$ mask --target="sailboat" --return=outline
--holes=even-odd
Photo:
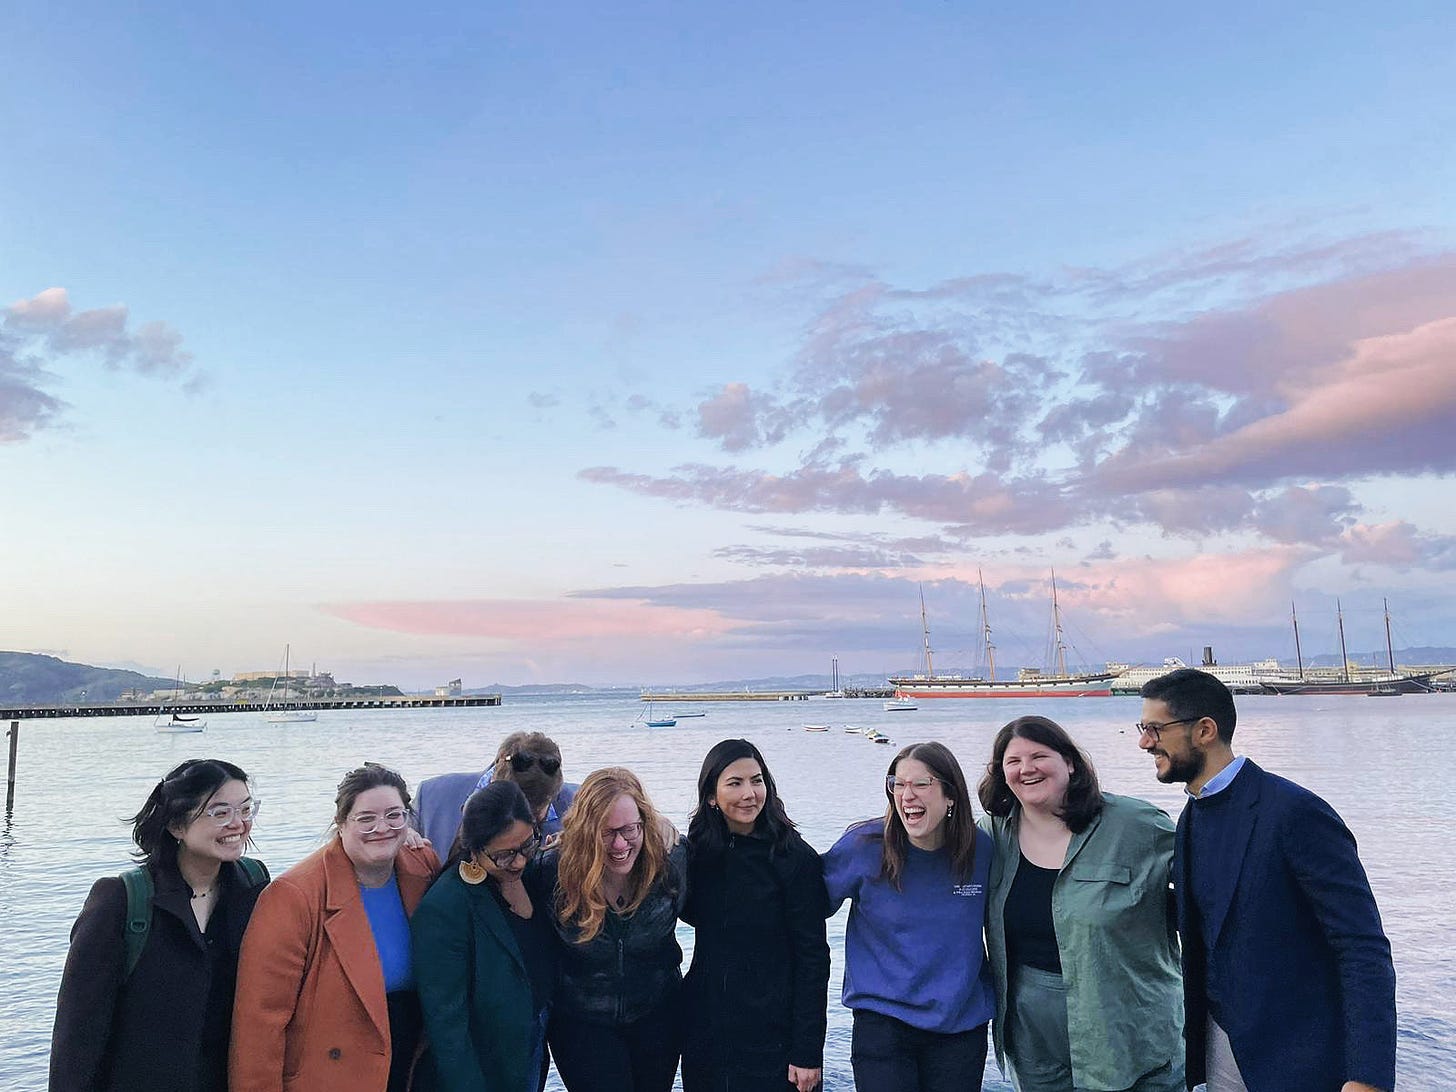
[[[922,586],[920,598],[926,673],[888,678],[896,699],[947,698],[1026,698],[1111,696],[1111,682],[1121,671],[1115,670],[1093,673],[1070,673],[1067,668],[1065,643],[1054,571],[1051,575],[1051,595],[1055,642],[1056,671],[1047,673],[1035,668],[1021,668],[1016,679],[996,680],[995,651],[986,604],[984,582],[978,569],[981,631],[986,650],[986,676],[938,675],[934,673]]]
[[[186,734],[199,733],[205,730],[207,722],[204,718],[194,715],[190,716],[184,715],[174,708],[168,713],[165,701],[162,710],[154,720],[154,727],[157,732],[163,734]],[[176,685],[174,689],[173,705],[180,703],[183,684],[180,665],[179,665]]]
[[[312,710],[294,708],[290,709],[280,708],[269,710],[278,684],[278,678],[275,677],[267,699],[265,699],[263,714],[265,720],[271,723],[294,723],[313,722],[317,720],[317,713]],[[286,644],[283,670],[284,692],[283,699],[287,700],[289,684],[289,667],[291,646]]]
[[[1260,683],[1265,693],[1284,695],[1354,695],[1387,696],[1432,692],[1436,689],[1431,680],[1444,670],[1403,674],[1396,671],[1393,655],[1388,600],[1383,600],[1385,633],[1387,649],[1387,672],[1365,673],[1357,678],[1352,675],[1346,647],[1341,604],[1338,598],[1336,618],[1340,646],[1342,670],[1338,676],[1306,677],[1300,646],[1296,607],[1291,601],[1291,614],[1298,667],[1298,679],[1294,681],[1264,681]]]

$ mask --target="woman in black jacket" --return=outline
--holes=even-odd
[[[50,1064],[51,1092],[95,1092],[146,1089],[150,1092],[224,1092],[237,963],[242,937],[267,872],[255,861],[242,862],[257,806],[243,769],[221,760],[188,760],[161,779],[131,823],[141,862],[129,881],[120,875],[95,882],[74,927],[58,998]],[[128,934],[144,939],[138,951]]]
[[[689,899],[682,917],[696,928],[694,954],[685,985],[688,1025],[682,1067],[684,1092],[809,1092],[821,1082],[830,959],[826,936],[827,899],[819,856],[800,836],[785,811],[759,749],[744,739],[720,741],[705,757],[698,779],[698,804],[689,824]]]

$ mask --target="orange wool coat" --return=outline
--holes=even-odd
[[[238,971],[229,1070],[230,1092],[320,1092],[327,1089],[380,1092],[387,1087],[391,1059],[389,1026],[383,974],[353,868],[337,838],[274,880],[259,898],[242,945]],[[396,860],[396,874],[405,912],[412,914],[440,866],[434,851],[401,849]]]

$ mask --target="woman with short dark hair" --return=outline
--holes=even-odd
[[[411,798],[403,777],[380,764],[367,763],[343,776],[335,800],[333,834],[328,843],[279,877],[260,898],[241,951],[231,1053],[231,1092],[348,1088],[362,1092],[403,1092],[408,1088],[422,1024],[414,984],[409,919],[439,868],[433,849],[406,847]]]
[[[991,853],[990,839],[976,828],[965,778],[956,757],[943,744],[932,742],[906,746],[893,759],[883,784],[886,806],[884,817],[853,825],[823,858],[831,912],[846,899],[853,901],[846,929],[843,1001],[853,1012],[851,1059],[858,1092],[980,1092],[987,1053],[987,1026],[995,1007],[982,939]]]
[[[97,880],[75,924],[59,992],[50,1063],[50,1088],[55,1092],[94,1092],[143,1088],[198,1092],[223,1092],[227,1086],[227,1063],[236,971],[243,935],[267,874],[261,863],[244,858],[257,808],[246,772],[228,761],[196,758],[180,764],[156,784],[131,823],[141,865],[126,875]]]
[[[994,1038],[997,1059],[1020,1092],[1182,1092],[1184,1081],[1179,955],[1169,911],[1169,883],[1175,826],[1165,813],[1145,801],[1101,792],[1092,763],[1062,727],[1043,716],[1020,716],[997,733],[978,793],[989,817],[983,822],[996,847],[987,930],[989,957],[998,990]]]
[[[546,1080],[545,1026],[557,974],[556,939],[547,908],[536,905],[522,880],[542,843],[533,812],[519,786],[509,781],[495,781],[474,793],[466,803],[455,850],[412,918],[416,974],[429,1044],[423,1063],[435,1080],[431,1086],[447,1092],[499,1089],[509,1092],[539,1092]]]
[[[705,757],[698,778],[698,803],[689,824],[689,896],[682,917],[695,928],[694,955],[684,986],[687,1026],[682,1065],[684,1092],[811,1092],[821,1081],[830,957],[826,937],[827,898],[819,856],[797,832],[780,799],[773,777],[757,747],[742,738],[718,742]]]

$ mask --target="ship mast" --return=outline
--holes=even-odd
[[[920,606],[921,610],[925,665],[927,678],[933,678],[932,653],[929,638],[922,583],[920,587]]]
[[[1339,636],[1344,679],[1347,683],[1351,681],[1348,658],[1345,641],[1342,613],[1340,602],[1337,597],[1337,624]]]
[[[988,618],[983,579],[978,567],[978,582],[980,597],[980,609],[987,668],[987,681],[995,681],[996,676],[995,659],[995,646],[992,640],[992,633]]]
[[[1395,674],[1395,667],[1393,657],[1393,649],[1391,637],[1390,620],[1390,616],[1388,606],[1388,599],[1383,599],[1385,633],[1387,640],[1387,644],[1388,664],[1391,675]]]
[[[1292,619],[1298,669],[1298,676],[1301,681],[1304,679],[1304,672],[1297,619],[1297,614],[1295,610],[1295,605],[1292,599],[1291,604],[1291,615]]]
[[[1059,676],[1067,676],[1066,657],[1066,648],[1063,637],[1063,629],[1061,624],[1054,569],[1051,569],[1051,583],[1053,615],[1055,634],[1056,661]]]

